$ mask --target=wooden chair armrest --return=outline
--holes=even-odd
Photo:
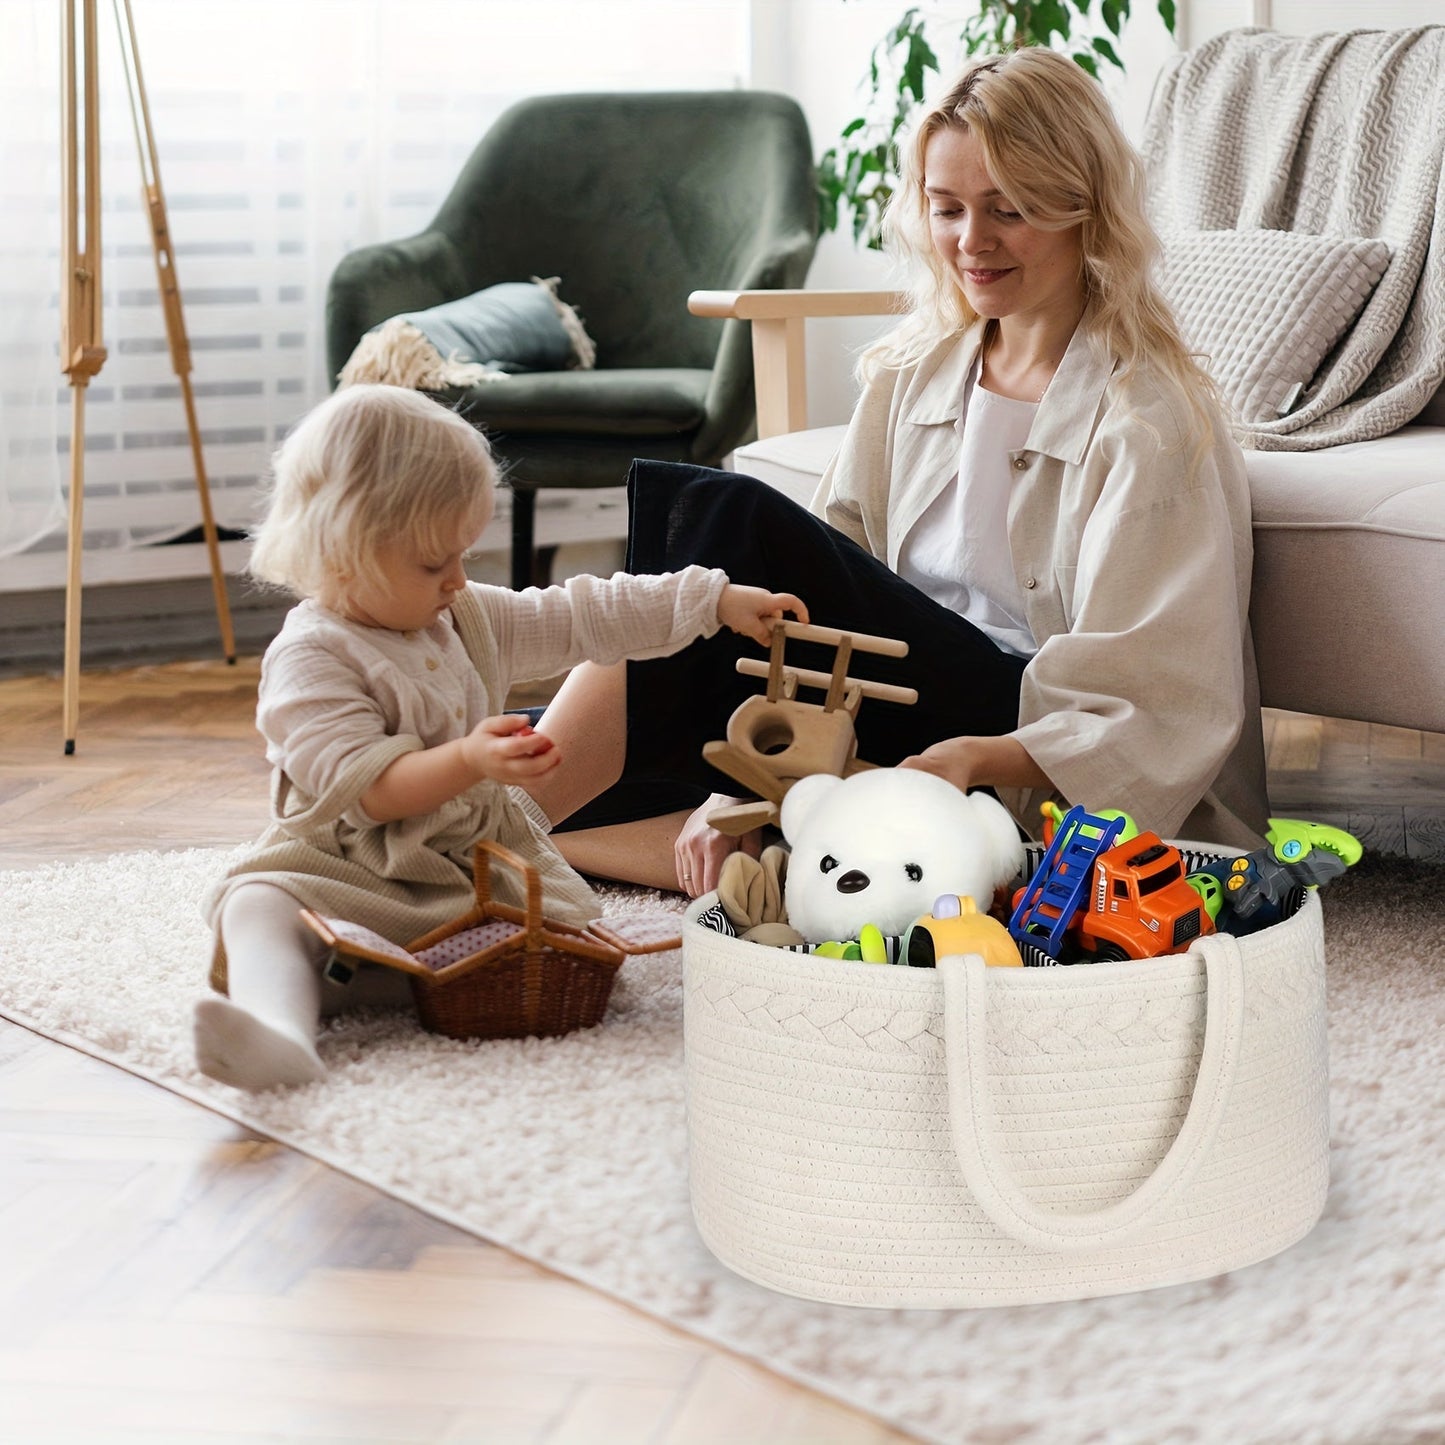
[[[689,296],[689,311],[696,315],[746,320],[751,323],[758,438],[800,430],[807,426],[805,325],[807,318],[879,315],[902,312],[906,295],[899,291],[778,289],[774,290],[696,291]]]
[[[690,294],[688,302],[690,312],[695,315],[753,320],[819,316],[829,317],[885,314],[902,311],[906,293],[889,290],[831,290],[775,289],[726,291],[699,290]]]

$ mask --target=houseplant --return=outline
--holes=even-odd
[[[864,85],[864,112],[850,121],[816,165],[821,231],[831,231],[848,221],[855,240],[877,250],[881,245],[881,219],[898,177],[896,152],[897,138],[924,97],[928,72],[942,69],[931,36],[942,29],[950,32],[950,44],[968,56],[1035,44],[1061,49],[1096,78],[1102,66],[1124,67],[1114,44],[1130,14],[1131,0],[977,0],[977,11],[961,21],[929,20],[919,5],[910,6],[873,49]],[[1156,0],[1160,17],[1171,35],[1175,34],[1176,0]]]

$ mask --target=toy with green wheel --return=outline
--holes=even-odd
[[[1325,824],[1304,820],[1271,818],[1267,832],[1268,846],[1243,855],[1221,860],[1187,876],[1186,880],[1199,894],[1219,930],[1245,936],[1291,916],[1298,910],[1308,889],[1322,886],[1358,862],[1364,849],[1358,840],[1344,830]]]

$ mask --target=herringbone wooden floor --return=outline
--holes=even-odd
[[[0,1025],[0,1439],[7,1441],[307,1440],[702,1445],[706,1442],[881,1445],[906,1435],[460,1232],[160,1089],[5,1022]],[[53,677],[0,681],[0,869],[140,849],[233,844],[253,834],[266,813],[266,772],[251,721],[258,665],[180,664],[85,676],[77,756],[61,756],[60,687]],[[1275,811],[1342,821],[1380,848],[1445,857],[1445,738],[1274,713],[1267,719]]]
[[[710,1445],[741,1441],[807,1445],[888,1445],[910,1437],[436,1220],[156,1087],[0,1019],[0,1441],[137,1442],[190,1441],[483,1442],[487,1445]],[[61,756],[60,685],[53,677],[0,681],[0,869],[139,849],[229,845],[252,836],[266,817],[267,774],[253,720],[258,664],[181,664],[85,675],[76,756]]]

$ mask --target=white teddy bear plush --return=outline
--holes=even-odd
[[[792,784],[781,803],[781,828],[791,850],[784,890],[788,923],[810,942],[855,939],[868,923],[887,935],[899,935],[945,893],[971,896],[981,912],[988,912],[996,889],[1014,879],[1024,867],[1025,849],[1009,812],[985,792],[965,793],[932,774],[910,769],[877,768],[844,778],[816,773]]]

